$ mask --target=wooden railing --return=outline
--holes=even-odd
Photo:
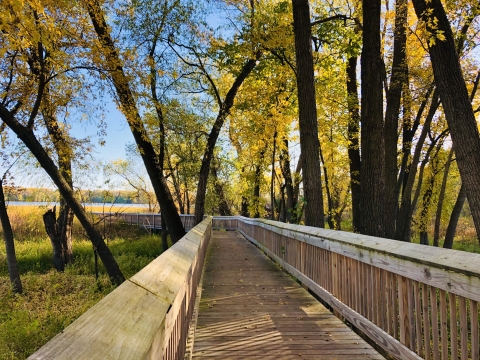
[[[93,214],[103,217],[102,221],[108,223],[117,220],[121,220],[128,224],[149,229],[161,229],[161,214],[141,213],[106,213],[94,212]],[[215,224],[221,224],[221,229],[232,230],[236,230],[236,216],[231,216],[229,217],[213,217],[213,228],[220,228]],[[188,214],[180,214],[181,220],[187,232],[195,226],[195,220],[194,215]]]
[[[30,359],[69,358],[181,359],[184,353],[188,328],[207,245],[213,228],[237,229],[330,306],[337,315],[344,318],[396,359],[479,359],[480,254],[448,250],[343,232],[236,216],[207,218],[171,248],[105,298],[33,355]],[[155,216],[147,219],[152,225],[156,223]],[[146,214],[139,214],[139,220]]]
[[[339,316],[343,317],[395,358],[400,359],[479,359],[479,321],[478,302],[480,298],[480,254],[476,254],[436,248],[344,232],[287,224],[266,220],[237,217],[239,231],[259,247],[330,306]]]
[[[129,280],[126,281],[30,357],[29,359],[166,359],[183,359],[189,326],[194,306],[197,287],[201,276],[205,253],[211,234],[213,219],[209,217],[192,229],[179,241]]]

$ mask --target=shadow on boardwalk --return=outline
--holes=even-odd
[[[207,255],[205,273],[194,344],[193,359],[217,358],[225,359],[384,359],[375,350],[344,324],[260,251],[237,232],[214,231]]]

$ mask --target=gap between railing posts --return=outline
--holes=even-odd
[[[197,287],[200,279],[206,251],[212,233],[212,217],[207,217],[180,240],[130,279],[126,281],[85,313],[78,319],[30,357],[29,359],[158,359],[183,359],[188,332],[188,328],[193,311]]]
[[[335,313],[344,318],[396,359],[479,359],[479,317],[478,302],[480,298],[480,254],[449,250],[344,232],[282,223],[268,220],[237,217],[239,231],[259,247],[284,268],[334,309]]]

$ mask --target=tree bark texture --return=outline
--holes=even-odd
[[[43,219],[46,232],[50,239],[52,245],[53,253],[53,261],[54,267],[57,271],[62,272],[64,271],[66,263],[64,253],[64,245],[62,241],[62,238],[56,216],[56,208],[54,205],[54,209],[50,209],[43,215]]]
[[[260,151],[258,163],[255,166],[254,182],[253,193],[253,198],[254,208],[252,218],[260,218],[260,190],[261,180],[263,172],[263,166],[264,156],[267,149],[267,143],[265,143],[263,149]]]
[[[68,135],[62,132],[58,124],[57,118],[53,113],[53,108],[50,103],[48,87],[47,86],[45,96],[42,107],[42,112],[45,124],[48,132],[56,151],[58,159],[59,171],[71,188],[73,188],[72,171],[72,149],[68,139]],[[72,210],[65,200],[61,196],[60,201],[59,221],[55,220],[57,234],[61,243],[62,257],[65,265],[71,263],[73,259],[72,238],[72,231],[74,215]]]
[[[435,38],[434,44],[430,45],[430,41],[427,41],[433,69],[435,81],[441,98],[446,118],[451,134],[452,141],[463,185],[464,185],[478,237],[480,233],[480,155],[480,137],[476,121],[460,65],[451,28],[444,9],[441,0],[433,0],[429,1],[423,0],[412,0],[418,17],[424,21],[429,32],[433,37],[440,33],[444,36],[444,40]]]
[[[358,89],[356,72],[357,68],[357,57],[352,57],[348,59],[346,68],[347,80],[346,84],[347,92],[347,100],[349,115],[348,130],[348,152],[350,172],[350,183],[352,203],[352,220],[354,232],[359,232],[361,223],[361,208],[360,210],[361,194],[360,178],[361,170],[361,163],[359,139],[360,123],[359,101],[357,89]]]
[[[398,169],[397,162],[398,124],[402,91],[407,80],[406,51],[406,34],[408,7],[408,0],[396,0],[395,7],[395,21],[393,51],[393,60],[389,88],[387,94],[387,101],[385,115],[385,197],[385,237],[393,239],[395,234],[395,223],[398,200],[398,194],[396,191]]]
[[[270,188],[270,195],[271,209],[270,218],[271,220],[275,220],[275,185],[275,165],[276,149],[276,145],[277,131],[275,131],[274,136],[273,142],[272,161],[271,165],[272,167],[271,177]]]
[[[465,202],[467,198],[465,187],[462,185],[459,192],[458,196],[451,214],[448,226],[446,232],[443,248],[452,249],[453,245],[454,238],[459,218]]]
[[[292,0],[293,10],[293,23],[297,69],[296,74],[298,93],[300,143],[302,158],[303,187],[305,200],[305,225],[324,228],[324,210],[319,155],[318,127],[315,91],[313,59],[311,41],[311,32],[310,13],[308,0]]]
[[[372,236],[385,237],[385,161],[383,115],[383,86],[382,82],[383,64],[381,57],[380,18],[381,6],[381,0],[363,1],[363,46],[361,58],[361,80],[362,84],[361,117],[361,143],[362,147],[361,156],[362,167],[361,172],[361,202],[362,222],[360,232]]]
[[[430,207],[432,199],[433,193],[433,189],[435,185],[436,177],[436,169],[438,160],[436,158],[432,165],[432,172],[428,180],[427,187],[423,195],[422,203],[422,207],[420,213],[419,223],[420,233],[420,243],[424,245],[429,245],[428,235],[427,231],[429,218]]]
[[[104,13],[101,7],[96,0],[86,0],[85,4],[88,12],[104,53],[106,65],[117,93],[118,99],[140,153],[153,187],[155,193],[168,227],[172,242],[175,242],[185,235],[185,231],[167,183],[163,173],[163,166],[160,162],[159,156],[155,152],[153,145],[149,139],[131,91],[129,82],[124,72],[118,52],[110,35],[110,31],[104,17]]]
[[[280,153],[280,165],[282,173],[285,183],[285,189],[286,197],[284,210],[285,212],[285,221],[288,223],[296,223],[295,213],[295,209],[297,205],[297,200],[294,195],[294,185],[291,173],[290,166],[289,144],[288,139],[284,138],[283,143],[284,147],[282,149]]]
[[[405,234],[410,234],[411,217],[413,212],[412,205],[412,192],[416,177],[418,165],[420,160],[422,149],[435,113],[440,103],[437,94],[434,92],[428,114],[423,125],[422,131],[418,140],[412,160],[407,174],[406,183],[403,187],[401,205],[397,214],[395,239],[399,240],[410,241],[410,235],[406,236]]]
[[[218,209],[220,216],[232,216],[231,210],[224,193],[223,186],[218,177],[217,169],[218,165],[215,161],[214,163],[211,167],[211,174],[213,179],[215,192],[218,197]]]
[[[24,291],[23,290],[19,272],[18,265],[16,257],[13,232],[8,214],[7,212],[5,198],[3,188],[3,180],[0,180],[0,219],[3,231],[3,235],[5,243],[6,249],[6,255],[9,275],[10,281],[12,285],[12,292],[20,294]]]
[[[413,124],[411,122],[411,101],[410,94],[405,91],[404,93],[403,104],[404,111],[402,129],[403,133],[402,138],[402,158],[400,172],[398,176],[396,194],[398,194],[397,202],[400,197],[400,192],[403,196],[408,180],[408,177],[410,173],[410,166],[409,161],[411,157],[411,148],[415,134],[419,126],[422,117],[433,89],[433,84],[427,91],[421,103]],[[437,98],[435,94],[433,98]]]
[[[435,218],[434,231],[433,246],[438,247],[439,243],[440,230],[442,210],[443,208],[443,203],[445,196],[446,188],[451,161],[453,154],[453,147],[449,152],[447,160],[444,167],[444,172],[440,192],[438,198],[436,214]]]
[[[34,135],[33,131],[20,124],[8,110],[4,106],[0,105],[0,117],[25,145],[31,152],[45,171],[56,185],[61,195],[72,209],[72,210],[85,230],[94,247],[97,251],[113,284],[119,285],[124,281],[124,277],[118,265],[109,249],[105,243],[103,237],[94,227],[90,222],[86,213],[79,201],[76,198],[72,189],[65,180],[52,160]]]

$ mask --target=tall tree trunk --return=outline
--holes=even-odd
[[[447,160],[445,164],[443,177],[437,205],[434,228],[434,233],[433,246],[438,247],[439,243],[439,237],[442,211],[448,177],[449,169],[450,169],[451,161],[453,154],[453,147],[449,152]]]
[[[362,218],[361,233],[380,237],[385,237],[385,155],[383,117],[383,86],[382,82],[383,64],[381,57],[381,47],[380,26],[381,0],[363,1],[363,46],[361,58],[361,80],[362,84],[361,111],[361,161],[362,165],[361,174],[361,204]]]
[[[285,186],[284,184],[280,186],[280,203],[277,221],[284,222],[288,221],[287,220],[286,202],[285,195]]]
[[[3,179],[0,179],[0,219],[3,231],[3,235],[5,243],[6,249],[6,255],[10,280],[12,287],[12,292],[20,294],[23,292],[23,289],[21,281],[16,257],[13,232],[8,214],[7,212],[5,198],[3,188]]]
[[[120,284],[124,281],[124,277],[118,265],[109,249],[105,243],[103,237],[94,227],[90,222],[86,213],[79,201],[76,198],[72,189],[65,180],[52,160],[36,138],[32,130],[20,124],[8,110],[2,105],[0,105],[0,117],[25,145],[31,152],[45,171],[56,185],[61,195],[72,209],[75,215],[85,230],[94,247],[97,251],[113,284]]]
[[[212,164],[211,169],[211,174],[212,174],[215,191],[218,197],[218,208],[220,216],[231,216],[232,214],[229,206],[226,199],[222,184],[221,184],[219,179],[218,178],[217,167],[218,169],[218,164],[215,160]]]
[[[360,232],[361,216],[360,204],[361,198],[361,189],[360,182],[361,164],[359,138],[360,120],[359,105],[359,101],[357,89],[357,77],[356,73],[357,69],[357,57],[350,57],[347,62],[346,72],[347,74],[347,101],[349,113],[348,130],[348,152],[350,172],[350,184],[352,203],[352,222],[354,232]]]
[[[395,20],[392,69],[389,87],[387,94],[387,101],[385,115],[385,198],[385,237],[394,239],[395,233],[395,224],[398,200],[398,195],[396,192],[397,176],[398,170],[397,161],[398,123],[402,90],[407,79],[406,72],[406,32],[408,9],[408,0],[396,0],[395,9]]]
[[[480,138],[477,124],[465,83],[459,61],[451,28],[444,9],[441,0],[433,0],[429,1],[423,0],[412,0],[418,17],[425,22],[427,29],[435,41],[427,41],[433,69],[435,81],[439,91],[448,125],[450,129],[453,146],[463,184],[466,190],[467,196],[478,237],[480,242],[480,155]],[[435,39],[436,34],[444,35],[444,40]]]
[[[172,180],[174,187],[176,199],[180,210],[180,214],[185,214],[185,210],[184,201],[182,201],[182,199],[179,182],[178,179],[178,167],[173,168],[172,165],[170,157],[167,151],[165,151],[168,166],[170,169],[170,173],[172,177]],[[174,173],[176,172],[177,174]]]
[[[433,84],[427,91],[421,103],[413,124],[411,121],[411,95],[408,86],[405,86],[403,98],[403,120],[402,129],[403,133],[402,138],[402,160],[397,182],[396,194],[398,194],[397,203],[400,198],[400,194],[403,196],[407,184],[410,171],[411,148],[415,134],[418,128],[432,91],[433,89]],[[397,229],[398,224],[396,224]],[[398,219],[398,212],[397,217]]]
[[[277,131],[275,131],[274,134],[273,142],[272,161],[272,165],[271,163],[272,169],[271,177],[270,190],[271,210],[270,219],[273,220],[275,219],[275,193],[274,189],[275,171],[275,163],[276,149],[276,145]]]
[[[336,210],[332,198],[330,190],[330,185],[327,166],[326,168],[325,163],[322,151],[320,146],[319,153],[321,162],[323,165],[324,179],[327,198],[328,209],[327,216],[327,222],[330,229],[336,229],[335,223],[334,220],[334,215]]]
[[[429,212],[433,193],[433,189],[435,185],[436,171],[435,167],[437,166],[436,161],[432,164],[432,172],[429,179],[426,189],[423,196],[422,204],[422,208],[420,214],[419,224],[420,230],[420,243],[424,245],[429,245],[428,234],[427,230],[428,228]]]
[[[305,207],[305,225],[324,228],[324,216],[323,199],[319,155],[318,125],[317,118],[315,89],[313,59],[311,41],[311,27],[309,5],[308,0],[292,0],[293,10],[293,23],[297,69],[296,73],[298,93],[300,145],[302,156],[303,187],[306,204]]]
[[[140,153],[153,187],[169,230],[172,241],[176,243],[185,233],[185,231],[171,194],[167,183],[163,173],[163,165],[160,161],[149,138],[141,118],[132,93],[128,79],[124,72],[123,67],[116,48],[110,34],[110,30],[105,20],[104,13],[97,0],[89,0],[84,3],[89,15],[103,50],[107,69],[116,90],[119,103],[125,116]]]
[[[53,250],[53,261],[54,267],[58,272],[63,272],[65,267],[64,246],[62,241],[59,227],[57,222],[56,213],[56,206],[54,206],[53,209],[49,209],[43,216],[44,223],[47,234],[50,238]]]
[[[250,74],[256,65],[256,61],[260,58],[261,53],[257,53],[255,59],[251,59],[246,62],[241,71],[230,88],[225,98],[220,105],[220,109],[215,122],[211,130],[207,139],[207,144],[203,156],[199,176],[195,205],[195,222],[198,224],[203,220],[208,176],[215,145],[223,125],[233,106],[236,95],[241,86],[245,80]]]
[[[261,166],[257,164],[256,166],[255,164],[255,177],[253,193],[253,197],[254,209],[252,217],[255,218],[259,218],[260,216],[260,208],[259,210],[260,204],[260,182],[261,170]]]
[[[417,143],[411,163],[409,167],[408,176],[406,183],[403,187],[401,205],[397,214],[395,239],[399,240],[409,238],[405,241],[410,241],[410,235],[406,236],[405,234],[410,234],[411,217],[413,212],[412,205],[412,192],[416,177],[418,165],[420,161],[421,152],[432,121],[435,113],[440,103],[437,94],[434,93],[428,114],[423,125],[422,131]]]
[[[290,164],[289,145],[288,139],[284,138],[283,141],[283,147],[280,153],[280,166],[285,183],[284,190],[286,194],[285,207],[284,209],[285,213],[285,221],[289,223],[292,221],[292,217],[295,210],[296,205],[294,197],[294,187],[293,180],[291,174]]]
[[[446,135],[445,131],[431,143],[420,166],[420,172],[419,170],[418,180],[414,196],[412,201],[407,207],[407,212],[405,215],[403,226],[403,231],[400,240],[407,242],[411,242],[411,227],[413,219],[413,214],[417,204],[421,191],[424,174],[425,166],[429,161],[430,155],[432,151],[435,147],[436,143]],[[437,149],[437,154],[435,154],[435,158],[437,156],[439,148],[441,145],[441,140]]]
[[[267,149],[267,142],[264,147],[260,152],[259,161],[255,166],[254,185],[253,197],[254,207],[253,218],[260,218],[260,189],[263,166],[262,165],[264,158],[265,153]]]
[[[241,205],[241,216],[248,217],[249,217],[249,211],[248,209],[250,205],[249,202],[248,198],[246,196],[242,196]]]
[[[448,226],[446,232],[443,248],[452,249],[453,245],[454,238],[459,218],[461,214],[462,209],[467,198],[466,191],[465,187],[462,185],[459,192],[458,196],[451,214]]]
[[[45,124],[48,132],[56,151],[58,159],[59,171],[70,187],[73,188],[72,169],[72,150],[68,135],[62,132],[59,125],[56,117],[54,113],[54,109],[50,101],[49,87],[47,85],[42,105],[42,112]],[[65,265],[71,263],[73,259],[72,234],[74,215],[72,210],[63,197],[61,197],[60,202],[59,217],[49,215],[45,218],[49,221],[55,220],[55,231],[51,233],[56,237],[61,244],[60,248],[62,252],[61,256],[62,260],[57,259],[58,267],[54,266],[58,271],[63,271]],[[46,228],[52,228],[53,224],[45,222]],[[57,240],[52,240],[50,233],[49,235],[52,241],[52,247]],[[56,250],[55,247],[53,250],[55,255]],[[60,265],[61,261],[64,264]]]
[[[299,199],[300,185],[302,182],[301,173],[303,164],[302,157],[303,159],[302,152],[299,157],[294,175],[293,197],[294,205],[291,223],[299,224],[303,215],[304,207],[304,202],[302,202],[302,206],[303,207],[299,208]]]

